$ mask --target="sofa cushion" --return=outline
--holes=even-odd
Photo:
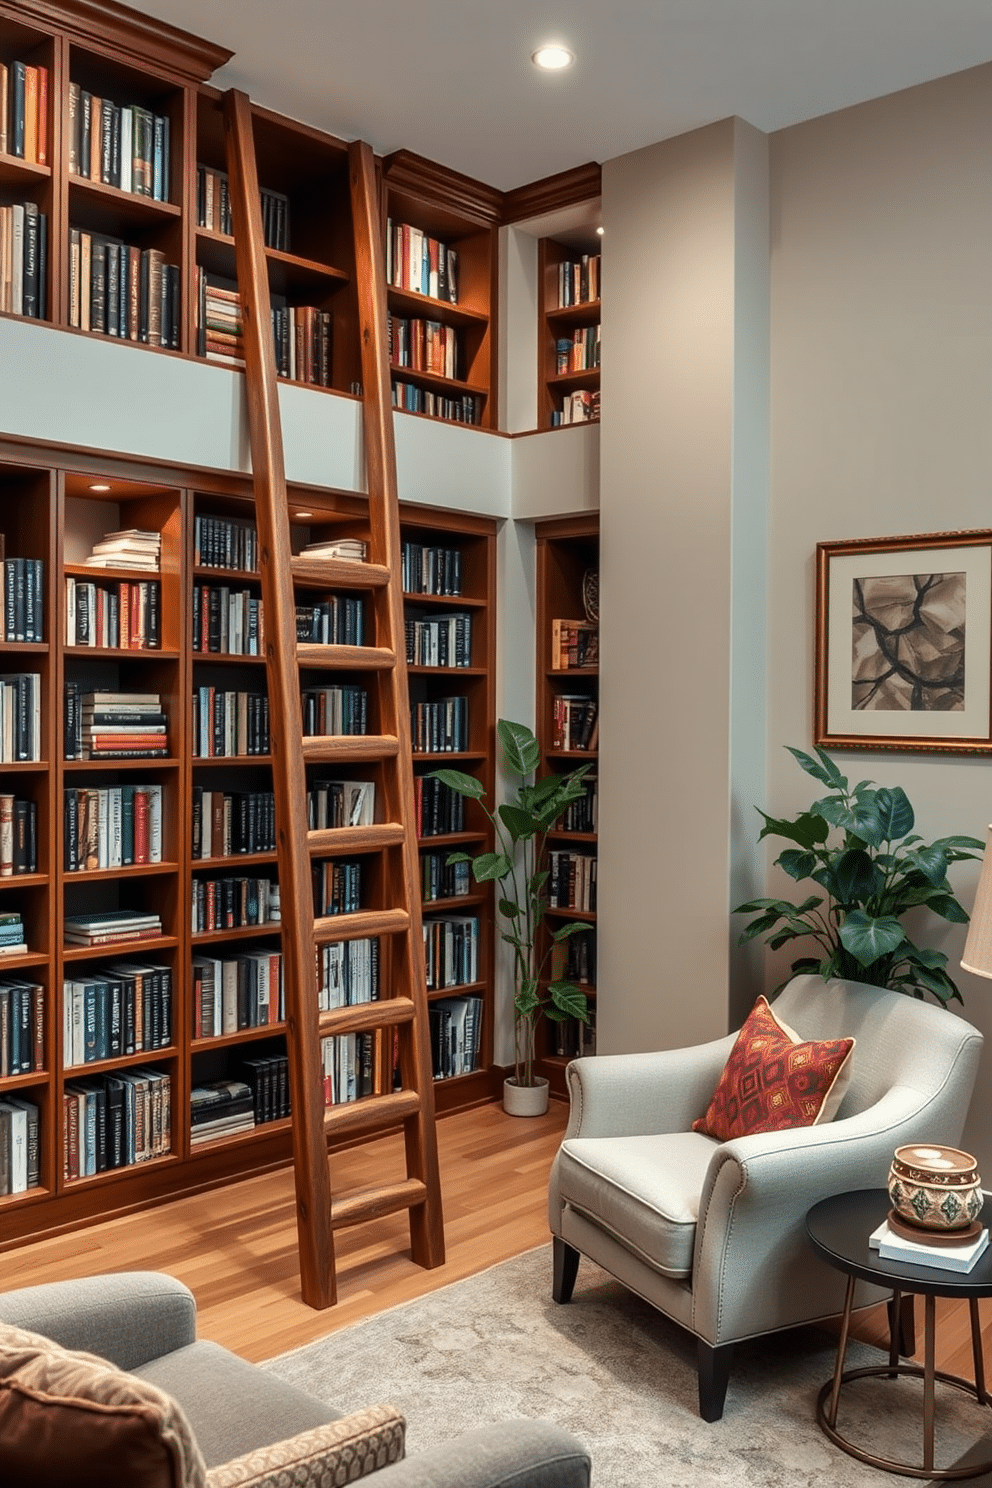
[[[699,1197],[716,1143],[708,1137],[691,1132],[656,1135],[565,1139],[561,1148],[558,1169],[562,1201],[614,1236],[618,1241],[663,1275],[678,1279],[691,1275]]]
[[[16,1327],[0,1326],[0,1484],[30,1484],[32,1488],[107,1488],[108,1484],[126,1484],[128,1488],[204,1488],[205,1466],[182,1410],[167,1394],[95,1356],[68,1350],[43,1337]]]
[[[207,1476],[207,1488],[269,1488],[273,1485],[290,1485],[294,1488],[328,1488],[332,1485],[352,1483],[404,1457],[405,1419],[390,1406],[381,1405],[348,1415],[270,1446],[258,1449],[209,1470]]]
[[[693,1123],[693,1129],[722,1141],[749,1134],[806,1127],[831,1119],[841,1102],[850,1074],[850,1056],[856,1042],[850,1038],[805,1042],[791,1028],[777,1020],[765,997],[759,997],[738,1035],[705,1115]]]

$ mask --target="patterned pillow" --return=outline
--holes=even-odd
[[[41,1336],[16,1327],[0,1325],[0,1484],[40,1488],[104,1488],[117,1483],[132,1488],[205,1488],[205,1465],[182,1409],[165,1392],[95,1356],[67,1350]]]
[[[705,1116],[693,1123],[693,1129],[722,1141],[743,1135],[810,1126],[831,1119],[840,1105],[850,1074],[850,1055],[855,1042],[852,1038],[806,1042],[776,1018],[765,997],[759,997],[738,1035]]]

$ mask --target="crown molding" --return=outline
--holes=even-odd
[[[153,17],[138,13],[112,0],[18,0],[0,5],[0,13],[23,24],[63,33],[73,42],[96,46],[121,60],[165,72],[183,83],[203,83],[234,55],[233,51],[174,27]]]
[[[602,180],[601,166],[597,161],[588,163],[536,181],[507,192],[504,199],[504,223],[524,221],[579,204],[600,196]]]
[[[498,225],[503,221],[504,192],[405,149],[400,149],[384,157],[382,164],[383,179],[388,188],[427,198],[435,206],[474,220],[480,225],[489,227]]]

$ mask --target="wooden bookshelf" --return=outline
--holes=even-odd
[[[593,766],[587,779],[595,791],[598,729],[598,651],[596,662],[568,669],[554,668],[552,643],[554,620],[582,621],[588,617],[582,594],[588,586],[587,575],[599,572],[599,528],[596,514],[543,521],[536,524],[537,644],[536,733],[542,748],[542,773],[564,774],[585,763]],[[576,1024],[552,1024],[544,1020],[539,1030],[539,1071],[549,1078],[554,1093],[565,1094],[564,1070],[570,1056],[595,1051],[596,963],[595,948],[596,910],[563,906],[548,911],[548,922],[589,921],[589,935],[576,936],[566,944],[570,955],[583,958],[571,966],[553,966],[555,975],[567,975],[588,994],[592,1024],[584,1031]],[[596,859],[596,830],[568,830],[561,825],[548,835],[548,852],[573,853],[584,859]],[[563,709],[568,705],[567,722]]]
[[[540,288],[540,319],[538,341],[538,428],[544,428],[579,422],[599,421],[600,363],[599,337],[601,313],[599,238],[593,233],[571,234],[566,242],[548,237],[540,240],[538,247],[538,280]]]

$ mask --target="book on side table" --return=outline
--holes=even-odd
[[[958,1272],[970,1271],[989,1245],[989,1229],[983,1228],[978,1236],[959,1244],[943,1243],[936,1245],[911,1240],[897,1233],[885,1220],[869,1237],[869,1247],[878,1251],[882,1259],[900,1261]]]

